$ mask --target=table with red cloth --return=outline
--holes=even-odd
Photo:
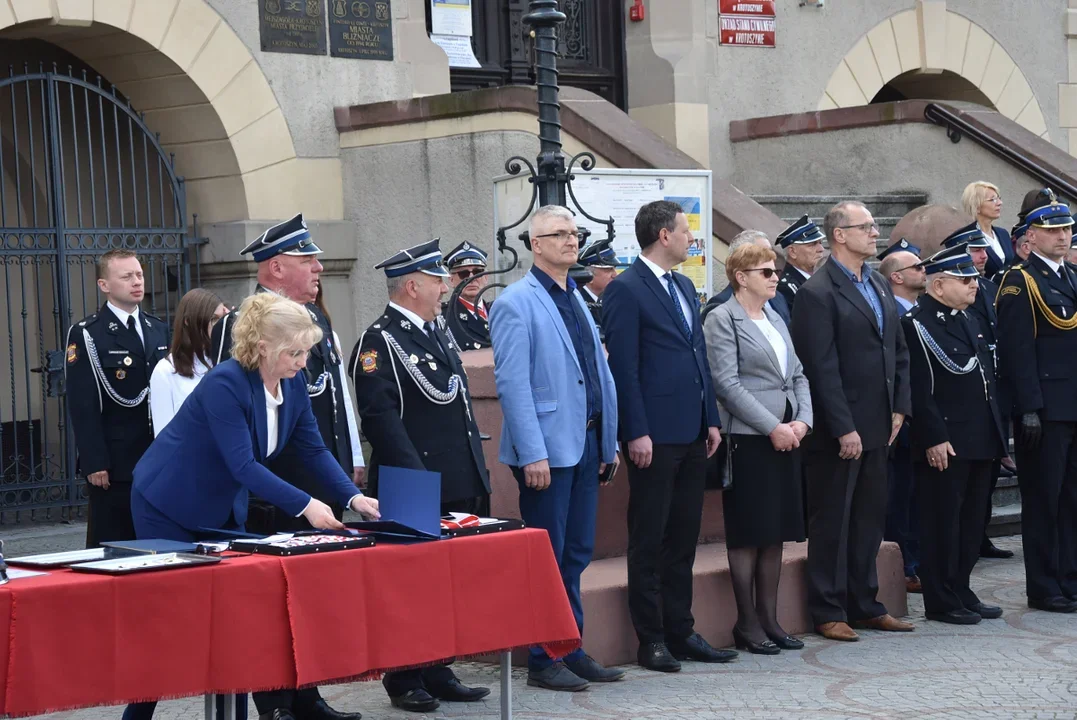
[[[0,715],[27,716],[53,711],[144,700],[308,686],[375,676],[386,670],[432,663],[446,658],[475,656],[538,644],[560,657],[579,645],[579,636],[545,530],[528,529],[406,545],[382,545],[356,550],[288,557],[230,556],[217,565],[115,577],[62,570],[36,577],[17,579],[0,588],[0,626],[8,627],[9,642],[0,644]],[[503,660],[502,691],[507,685]]]

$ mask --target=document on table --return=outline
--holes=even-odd
[[[7,571],[8,579],[12,580],[36,576],[47,575],[48,573],[44,572],[28,570],[20,568],[9,567]]]

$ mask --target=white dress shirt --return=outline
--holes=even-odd
[[[155,436],[159,435],[179,410],[182,404],[209,370],[196,354],[193,365],[194,376],[189,378],[176,373],[171,354],[166,358],[160,360],[152,372],[149,384],[149,395],[150,409]]]
[[[133,312],[129,313],[120,309],[109,301],[107,305],[112,312],[116,315],[122,325],[126,328],[129,317],[133,317],[135,321],[135,325],[136,331],[142,341],[144,347],[145,343],[142,326],[140,320],[139,308],[136,306]]]
[[[1062,267],[1061,264],[1054,261],[1035,251],[1032,252],[1040,259],[1057,275],[1059,275],[1060,268]]]
[[[778,360],[779,365],[783,378],[788,374],[788,348],[781,334],[765,316],[763,318],[757,319],[751,318],[753,322],[770,344]]]
[[[992,227],[989,231],[982,231],[984,234],[990,245],[991,252],[995,255],[999,263],[1005,263],[1005,256],[1000,243]]]
[[[283,402],[282,386],[278,385],[277,393],[275,396],[271,394],[268,388],[264,388],[266,399],[267,421],[267,446],[266,455],[267,459],[276,449],[278,443],[279,409]]]
[[[338,375],[336,381],[341,383],[344,389],[345,409],[350,442],[352,450],[352,461],[353,467],[365,467],[365,461],[363,457],[358,424],[353,405],[352,396],[347,379],[341,371],[342,365],[337,365]],[[333,335],[337,348],[341,347],[340,340],[334,330]]]
[[[693,327],[693,316],[692,305],[688,302],[675,280],[672,285],[680,302],[684,316],[690,328]],[[659,266],[642,255],[638,258],[657,276],[660,285],[668,294],[669,286],[664,278],[667,272]],[[698,316],[698,308],[694,313]]]

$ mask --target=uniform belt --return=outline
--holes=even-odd
[[[601,425],[602,414],[598,414],[589,419],[586,424],[586,429],[588,430],[593,429]]]

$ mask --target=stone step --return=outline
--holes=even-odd
[[[624,556],[593,561],[582,577],[582,593],[585,617],[584,648],[598,661],[607,665],[635,663],[638,642],[629,616],[627,586],[627,561]],[[717,542],[698,546],[694,567],[693,604],[696,630],[717,647],[732,645],[732,631],[737,615],[724,543]],[[809,633],[813,627],[806,611],[806,543],[786,543],[779,592],[779,620],[788,633]],[[878,598],[895,617],[908,613],[900,551],[895,543],[882,543],[877,562],[880,590]]]
[[[987,529],[988,536],[995,537],[1021,534],[1021,504],[1013,504],[993,507],[992,516]]]
[[[791,222],[806,214],[818,223],[829,209],[842,200],[850,199],[850,196],[827,195],[752,195],[753,199],[784,218],[789,217]],[[929,202],[926,193],[889,193],[861,195],[855,197],[867,206],[877,221],[884,217],[895,217],[899,219],[912,210]]]
[[[999,477],[992,496],[992,505],[997,506],[1020,505],[1021,497],[1017,477]]]

